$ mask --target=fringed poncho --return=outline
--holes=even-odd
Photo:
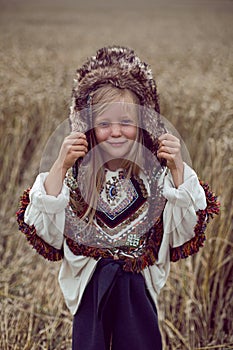
[[[46,194],[43,184],[47,174],[40,174],[31,189],[26,190],[21,199],[20,207],[17,213],[17,218],[20,230],[25,234],[27,239],[37,252],[47,259],[53,261],[63,260],[59,277],[60,285],[65,297],[66,302],[72,313],[76,312],[86,285],[94,271],[97,261],[102,258],[120,259],[124,261],[123,267],[125,271],[143,274],[148,288],[155,302],[159,292],[165,283],[168,275],[170,262],[185,258],[197,252],[204,245],[206,225],[211,217],[219,212],[219,204],[216,197],[210,190],[208,185],[199,181],[194,171],[185,164],[184,183],[175,190],[170,173],[163,172],[156,186],[160,188],[159,193],[153,194],[153,184],[148,184],[146,179],[131,179],[130,185],[126,189],[127,195],[120,194],[119,185],[118,190],[109,184],[106,188],[105,194],[99,202],[99,208],[106,208],[106,214],[102,209],[95,221],[96,225],[94,231],[87,235],[80,230],[76,231],[81,233],[75,236],[75,225],[79,225],[81,215],[77,211],[74,204],[78,191],[71,188],[64,184],[61,194],[57,198]],[[145,222],[151,215],[151,209],[156,214],[151,226],[147,229]],[[101,232],[106,234],[105,242],[93,239],[97,236],[101,236]],[[150,210],[146,205],[148,196],[153,199],[150,203]],[[117,199],[117,190],[120,195],[122,199]],[[132,199],[127,202],[127,197]],[[113,217],[117,218],[115,223]],[[111,238],[115,236],[115,241]]]

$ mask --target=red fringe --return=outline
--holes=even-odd
[[[205,192],[207,202],[207,206],[205,210],[200,210],[197,212],[198,220],[196,225],[194,229],[195,235],[191,240],[176,248],[171,248],[170,253],[170,260],[173,262],[186,258],[198,252],[200,247],[203,247],[206,239],[205,235],[205,231],[208,223],[210,219],[213,219],[214,215],[218,215],[220,210],[220,204],[213,192],[210,189],[208,184],[201,181],[199,181]]]
[[[175,262],[198,252],[200,247],[203,247],[205,240],[205,232],[208,221],[220,212],[220,204],[217,200],[217,198],[209,188],[209,185],[200,181],[200,183],[205,192],[207,201],[207,206],[205,210],[199,210],[197,213],[198,221],[194,229],[195,235],[191,240],[178,247],[170,249],[170,261]],[[146,267],[155,264],[156,262],[163,235],[163,221],[161,216],[147,234],[142,237],[142,242],[145,241],[138,257],[134,257],[130,258],[120,254],[120,259],[124,260],[123,268],[125,271],[139,273]],[[30,189],[26,189],[21,197],[20,207],[16,214],[19,228],[26,236],[27,239],[36,251],[46,259],[53,261],[57,261],[63,259],[63,249],[59,250],[51,246],[40,238],[36,233],[35,227],[27,225],[24,221],[24,217],[25,211],[30,201],[29,196]],[[66,236],[66,240],[70,250],[76,255],[82,255],[92,257],[97,260],[100,258],[114,258],[110,251],[107,249],[101,249],[79,244]],[[133,248],[127,248],[123,247],[122,249],[125,253],[129,253],[133,251]]]
[[[35,225],[30,226],[24,222],[24,217],[25,211],[27,207],[30,202],[29,196],[30,188],[29,188],[24,191],[24,192],[20,199],[20,207],[16,214],[19,230],[23,232],[25,234],[28,241],[33,247],[36,251],[46,259],[50,261],[58,261],[62,259],[63,257],[63,249],[58,250],[47,243],[43,240],[36,234],[36,230],[34,226]]]
[[[162,239],[163,235],[163,226],[162,217],[157,220],[157,221],[153,227],[149,230],[149,232],[142,237],[142,243],[145,239],[144,245],[140,252],[140,256],[130,258],[120,254],[119,258],[125,262],[122,267],[124,271],[131,272],[139,273],[146,267],[155,264],[158,257],[158,254]],[[91,257],[97,260],[101,258],[115,259],[109,249],[104,248],[102,249],[79,244],[70,239],[71,238],[66,237],[66,241],[69,248],[73,254],[78,255],[82,255],[86,256]],[[128,254],[134,250],[134,248],[129,248],[121,247],[124,252]]]

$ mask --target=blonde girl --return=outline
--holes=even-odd
[[[180,142],[178,138],[167,131],[161,119],[156,85],[149,67],[136,56],[133,50],[122,47],[106,47],[99,50],[78,69],[73,91],[69,118],[72,131],[63,142],[58,156],[49,172],[39,174],[32,188],[25,191],[18,214],[19,228],[38,252],[46,258],[54,261],[63,259],[59,275],[59,281],[67,306],[73,315],[73,326],[72,349],[77,350],[141,350],[162,349],[162,339],[158,324],[157,309],[158,294],[168,279],[170,263],[196,253],[205,240],[204,232],[209,216],[218,212],[218,204],[206,185],[200,183],[195,172],[182,159]]]

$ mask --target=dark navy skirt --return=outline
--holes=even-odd
[[[85,290],[81,303],[77,312],[74,317],[73,323],[72,350],[126,350],[130,349],[137,350],[162,350],[162,344],[161,336],[158,325],[157,310],[146,288],[143,276],[139,274],[123,271],[121,260],[101,259],[98,263],[93,275]]]

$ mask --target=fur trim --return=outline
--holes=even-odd
[[[81,85],[86,86],[89,92],[98,87],[98,85],[106,84],[106,82],[112,83],[115,86],[121,88],[131,88],[138,96],[143,106],[147,101],[147,105],[155,108],[155,109],[159,114],[159,105],[157,99],[156,85],[152,75],[152,71],[146,63],[141,61],[135,54],[133,50],[125,47],[114,46],[112,47],[105,47],[97,51],[96,56],[92,56],[81,68],[77,70],[77,76],[79,84],[79,93],[81,93]],[[133,86],[137,82],[145,88],[141,91]],[[87,107],[84,105],[80,105],[81,109]],[[147,90],[145,95],[143,90]]]
[[[147,119],[146,120],[147,124],[143,126],[147,131],[151,131],[152,135],[155,129],[151,121],[155,119],[155,117],[159,118],[158,114],[160,113],[159,101],[157,91],[155,80],[153,79],[152,72],[148,65],[137,57],[133,50],[125,47],[114,46],[116,47],[105,47],[97,51],[96,55],[89,58],[77,72],[77,79],[75,79],[72,95],[72,102],[69,116],[72,130],[79,130],[85,133],[90,127],[88,117],[88,113],[79,113],[88,108],[88,99],[92,92],[104,85],[109,83],[116,87],[129,89],[137,95],[140,101],[140,105],[149,108],[150,112],[150,117],[147,123]],[[157,123],[157,127],[158,127],[161,122]],[[155,113],[151,117],[151,113]]]
[[[50,261],[58,261],[62,259],[63,257],[63,249],[57,249],[53,247],[47,243],[37,235],[34,225],[30,226],[24,222],[24,215],[27,207],[30,202],[29,196],[30,188],[26,189],[20,199],[20,205],[19,209],[16,214],[19,230],[23,232],[29,242],[37,252],[41,255],[46,259]]]

